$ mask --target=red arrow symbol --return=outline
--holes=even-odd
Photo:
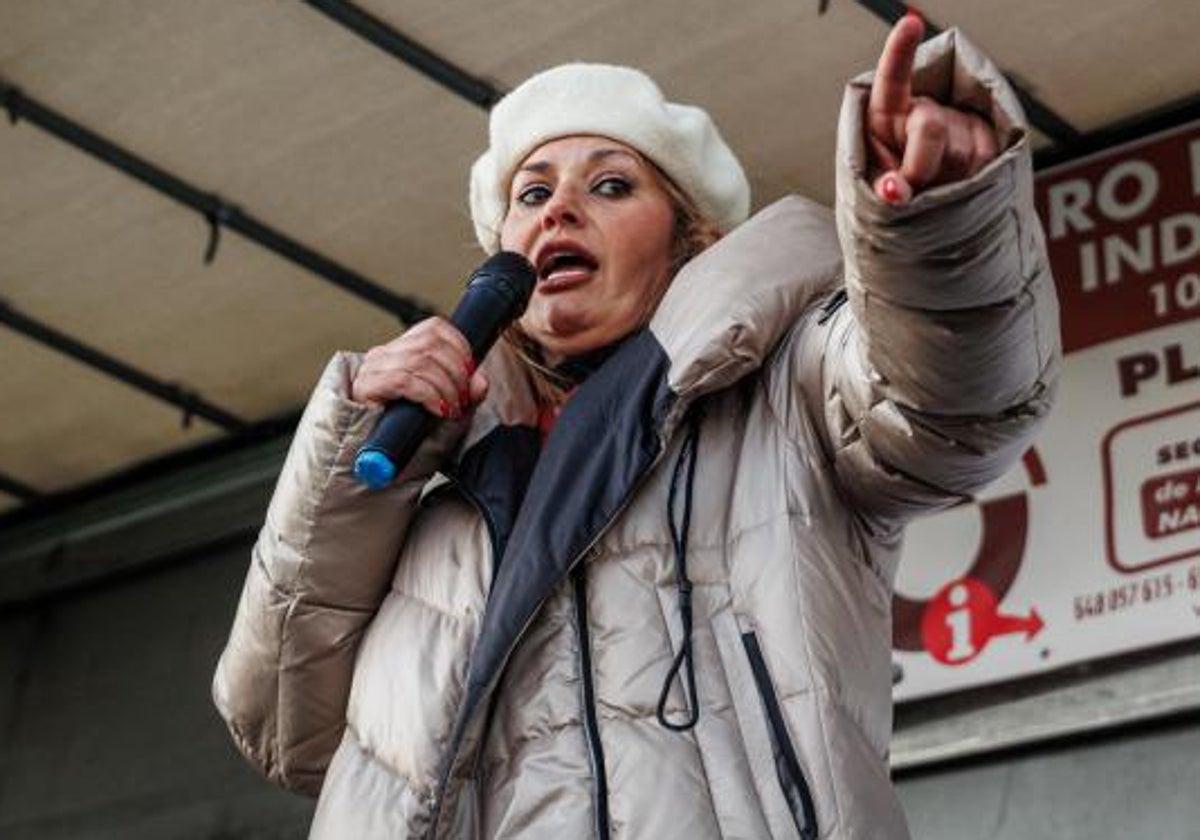
[[[993,636],[1024,632],[1026,636],[1026,641],[1033,640],[1044,627],[1044,622],[1034,607],[1028,616],[1005,615],[997,612],[993,618],[989,636]]]
[[[1044,621],[1034,607],[1026,616],[1001,614],[995,595],[987,585],[977,579],[968,576],[950,582],[928,602],[921,620],[922,643],[926,651],[940,663],[954,667],[964,665],[977,657],[994,637],[1009,634],[1025,634],[1026,643],[1037,636],[1044,627]]]

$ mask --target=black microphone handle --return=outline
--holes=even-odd
[[[359,459],[367,452],[383,452],[394,465],[397,476],[409,462],[433,426],[436,418],[422,406],[405,398],[401,398],[390,403],[377,423],[368,441],[359,452]]]
[[[403,397],[390,403],[363,448],[382,451],[390,457],[399,472],[409,462],[437,420],[425,407]],[[498,313],[507,314],[512,311],[511,301],[493,284],[472,284],[448,320],[468,338],[475,361],[480,361],[510,321],[506,318],[496,317]]]
[[[473,274],[464,294],[449,320],[467,339],[475,362],[481,362],[501,333],[525,308],[536,280],[534,269],[523,256],[515,253],[501,252],[492,256]],[[356,475],[369,486],[378,488],[386,485],[407,465],[437,419],[423,407],[407,399],[399,399],[389,405],[359,453],[355,466]]]
[[[473,358],[477,363],[481,362],[505,328],[523,311],[528,295],[521,299],[521,292],[507,283],[499,283],[489,275],[481,275],[472,281],[450,317],[450,323],[460,330],[470,345]]]

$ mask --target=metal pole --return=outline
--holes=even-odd
[[[504,93],[487,82],[471,75],[366,11],[344,0],[304,0],[310,5],[343,26],[465,99],[487,111]]]
[[[246,421],[201,398],[178,384],[164,382],[17,311],[10,305],[0,300],[0,323],[42,344],[183,410],[185,426],[192,416],[200,416],[230,432],[240,432],[249,427]]]
[[[32,487],[4,473],[0,473],[0,491],[8,494],[24,501],[30,501],[38,499],[42,497],[41,493]]]
[[[205,192],[111,142],[64,116],[30,98],[19,89],[0,80],[0,106],[8,112],[11,122],[25,119],[51,134],[200,213],[211,226],[213,238],[210,244],[210,258],[221,226],[230,228],[342,289],[387,310],[409,325],[433,314],[433,309],[411,298],[398,295],[324,256],[262,222],[217,195]]]
[[[1083,134],[1072,144],[1050,148],[1034,153],[1034,169],[1040,170],[1066,163],[1094,153],[1137,140],[1190,123],[1200,121],[1200,95],[1191,95]]]

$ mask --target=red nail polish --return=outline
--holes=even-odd
[[[890,203],[899,203],[902,198],[900,187],[895,176],[889,175],[884,177],[881,185],[884,199]]]
[[[914,19],[921,22],[923,25],[924,19],[920,12],[910,6],[905,15],[905,19]]]
[[[441,417],[446,419],[449,415],[449,405],[445,399],[441,399],[439,403],[439,412]]]
[[[472,376],[476,369],[476,362],[472,359],[468,359],[464,364],[464,368],[467,376],[469,377]]]

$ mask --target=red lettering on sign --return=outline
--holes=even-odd
[[[1143,483],[1140,491],[1145,536],[1155,539],[1200,527],[1200,469],[1155,477]]]
[[[1069,352],[1200,316],[1200,125],[1195,123],[1037,174],[1034,200],[1048,235],[1047,248],[1061,303],[1064,350]],[[1133,395],[1141,381],[1162,372],[1161,359],[1133,359],[1122,371],[1122,394]],[[1200,377],[1200,370],[1168,356],[1166,363],[1177,362],[1172,374],[1176,381]]]

